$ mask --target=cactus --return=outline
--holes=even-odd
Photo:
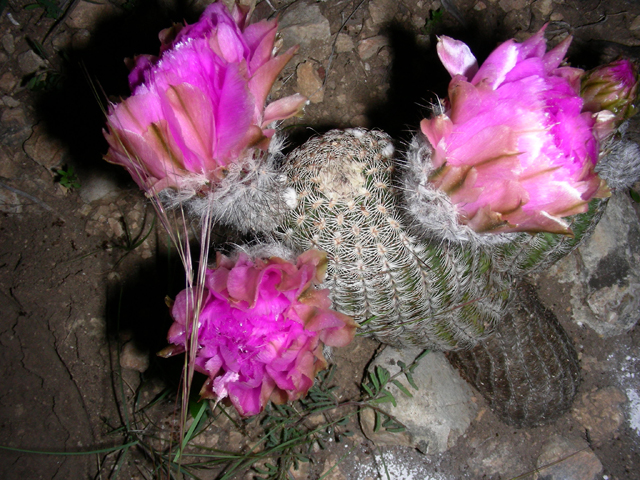
[[[393,147],[390,138],[382,132],[353,129],[345,131],[336,130],[310,140],[289,155],[283,169],[288,179],[288,186],[295,190],[297,205],[286,214],[284,223],[275,233],[278,239],[293,248],[304,250],[315,248],[327,251],[329,260],[326,286],[331,290],[335,309],[355,318],[365,331],[382,342],[397,346],[417,346],[442,350],[472,346],[487,335],[496,321],[501,318],[509,299],[508,276],[497,275],[491,264],[491,258],[480,250],[469,249],[446,243],[432,244],[414,235],[408,227],[394,181]]]
[[[516,427],[529,427],[551,422],[559,417],[570,408],[580,382],[580,371],[577,354],[568,336],[552,312],[543,307],[531,286],[521,282],[516,289],[517,293],[512,309],[503,321],[498,324],[493,335],[469,351],[447,352],[447,358],[461,372],[462,376],[482,394],[494,412],[505,422]]]

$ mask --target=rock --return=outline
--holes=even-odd
[[[509,12],[513,10],[519,10],[523,9],[529,5],[529,0],[499,0],[499,5],[505,12]]]
[[[361,41],[358,46],[358,54],[362,60],[366,60],[372,57],[378,53],[383,47],[389,45],[389,41],[387,37],[381,35],[379,36],[372,37]]]
[[[602,336],[613,336],[622,334],[633,328],[640,318],[640,226],[637,221],[628,221],[638,217],[627,195],[616,194],[612,197],[605,213],[591,237],[575,252],[559,261],[543,276],[570,285],[570,301],[572,308],[572,320],[580,325],[585,324],[589,326]]]
[[[553,0],[536,0],[531,6],[534,14],[543,18],[547,18],[551,14],[553,10]]]
[[[351,51],[355,49],[354,43],[352,39],[349,35],[343,33],[339,33],[336,42],[336,53],[346,53]]]
[[[393,18],[396,12],[398,4],[397,0],[370,0],[368,8],[372,25],[382,25],[390,22]]]
[[[576,404],[574,408],[573,415],[588,432],[591,441],[595,443],[606,440],[612,437],[624,421],[624,412],[622,406],[628,399],[623,392],[615,387],[607,387],[593,392],[587,392],[583,393],[580,399]]]
[[[7,93],[10,93],[15,87],[19,83],[19,79],[10,72],[5,72],[0,78],[0,91]]]
[[[84,202],[89,203],[99,200],[106,199],[111,199],[116,197],[120,191],[115,178],[115,175],[110,175],[103,172],[99,174],[90,174],[82,179],[82,186],[78,193]]]
[[[540,455],[537,460],[536,465],[538,470],[535,475],[534,480],[597,480],[602,469],[602,464],[595,454],[584,440],[580,438],[568,438],[555,434],[543,447]]]
[[[386,445],[401,445],[412,446],[426,454],[434,454],[444,452],[455,444],[458,437],[465,433],[475,415],[477,407],[473,400],[473,393],[470,387],[448,363],[441,352],[431,352],[424,357],[413,373],[413,377],[419,390],[415,391],[407,382],[404,376],[397,379],[414,395],[411,399],[392,384],[387,387],[397,401],[397,407],[387,403],[376,404],[408,428],[400,434],[387,432],[382,428],[377,432],[373,433],[375,414],[369,409],[362,409],[361,414],[361,425],[366,436],[376,443]],[[371,369],[378,365],[387,369],[392,375],[401,369],[397,365],[398,360],[410,365],[420,352],[420,349],[407,349],[399,350],[388,347],[372,362]]]
[[[46,62],[34,52],[30,50],[23,53],[18,56],[18,66],[20,70],[24,75],[28,75],[35,72],[41,68],[45,67]]]
[[[31,135],[31,129],[28,124],[26,114],[23,108],[17,107],[19,108],[5,108],[0,117],[0,137],[2,138],[4,146],[13,149],[19,148],[19,146]]]
[[[322,81],[315,65],[312,61],[305,61],[297,66],[296,72],[297,78],[297,91],[303,95],[309,98],[310,102],[315,103],[319,103],[323,101],[324,97],[324,90]]]
[[[517,451],[513,443],[504,439],[496,438],[492,436],[479,444],[467,462],[469,469],[472,474],[472,478],[485,478],[489,477],[493,478],[499,476],[503,478],[513,478],[515,473],[522,470],[523,459],[517,455]]]
[[[638,30],[640,30],[640,15],[638,15],[631,21],[628,28],[633,31]]]
[[[2,37],[1,42],[3,47],[7,53],[11,55],[15,52],[15,40],[13,36],[9,32]]]
[[[25,143],[24,148],[25,153],[35,161],[47,169],[51,169],[60,165],[65,151],[63,144],[57,139],[51,137],[46,133],[45,128],[41,125],[35,125],[33,128],[33,133]]]
[[[134,341],[129,341],[123,345],[120,357],[120,365],[122,368],[136,371],[143,373],[149,368],[149,356],[148,352],[140,351],[136,346]]]
[[[328,480],[346,480],[346,478],[339,468],[337,456],[333,454],[327,458],[324,464],[323,472],[322,473],[321,478]]]
[[[321,13],[318,5],[310,2],[300,2],[286,12],[279,23],[279,32],[283,39],[285,49],[295,45],[299,45],[306,55],[313,56],[316,58],[325,58],[329,56],[331,45],[331,35],[329,22]]]
[[[504,21],[505,26],[510,30],[526,31],[529,27],[531,23],[531,12],[527,9],[525,10],[512,10],[508,12],[505,16]]]
[[[99,2],[79,1],[75,6],[67,18],[66,23],[73,28],[80,29],[85,29],[93,27],[100,21],[103,21],[116,13],[116,9],[113,4],[106,2]]]

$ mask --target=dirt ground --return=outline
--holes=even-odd
[[[141,448],[91,454],[67,455],[123,446],[123,429],[144,405],[160,397],[151,414],[158,436],[175,434],[179,361],[159,359],[154,354],[166,345],[165,335],[171,320],[163,300],[184,288],[181,267],[161,228],[153,223],[153,209],[123,170],[101,160],[108,147],[101,134],[105,119],[97,99],[104,92],[113,98],[129,95],[123,58],[158,51],[157,31],[181,20],[195,21],[207,2],[172,2],[168,0],[58,1],[1,0],[0,47],[0,338],[0,445],[16,449],[68,453],[60,456],[0,449],[0,478],[22,479],[152,478],[153,454]],[[329,39],[305,44],[275,84],[275,98],[303,89],[313,96],[303,118],[289,122],[291,147],[328,128],[359,126],[382,129],[394,137],[400,150],[438,95],[444,96],[449,78],[435,54],[435,34],[444,34],[466,41],[481,60],[500,42],[512,37],[524,40],[548,21],[547,38],[554,45],[570,33],[575,39],[568,55],[574,66],[589,68],[622,54],[640,62],[640,3],[632,0],[448,0],[331,0],[309,3],[329,22]],[[357,434],[314,454],[313,462],[292,473],[295,478],[396,479],[532,478],[542,446],[554,434],[582,436],[604,467],[597,479],[637,479],[640,466],[640,417],[634,429],[631,397],[623,400],[625,421],[601,438],[592,438],[570,413],[552,425],[530,429],[512,429],[495,417],[478,394],[479,414],[467,432],[447,453],[428,457],[406,447],[376,447],[361,434],[355,421],[350,422]],[[540,294],[571,335],[582,358],[583,381],[579,395],[615,386],[623,391],[640,371],[640,334],[637,329],[605,340],[589,329],[571,323],[565,291],[541,283]],[[334,358],[341,399],[357,395],[364,371],[380,344],[360,337],[348,351],[337,351]],[[247,447],[228,424],[213,425],[208,444],[240,449]],[[301,2],[286,0],[264,0],[255,7],[254,20],[285,13]],[[220,231],[215,240],[220,247],[236,239]]]

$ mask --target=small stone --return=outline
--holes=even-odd
[[[573,415],[588,431],[590,439],[595,443],[610,439],[622,424],[624,421],[624,413],[622,405],[628,400],[624,393],[615,387],[608,387],[592,392],[584,392],[574,408]]]
[[[124,229],[122,223],[119,218],[108,218],[107,221],[111,231],[111,235],[116,238],[120,238],[124,236]]]
[[[9,33],[3,36],[1,40],[2,45],[6,52],[11,55],[15,52],[15,41],[13,36]]]
[[[529,28],[531,21],[531,14],[530,10],[526,9],[527,10],[512,10],[508,12],[505,16],[504,21],[505,26],[510,30],[514,30],[525,31]]]
[[[96,2],[82,1],[77,3],[66,20],[67,25],[77,29],[86,29],[95,27],[98,21],[103,21],[113,15],[117,12],[116,8],[109,2],[100,3]]]
[[[27,75],[35,72],[41,68],[45,67],[46,62],[34,52],[30,50],[23,53],[18,56],[18,65],[21,72],[25,75]]]
[[[21,105],[19,101],[15,100],[13,97],[9,96],[2,96],[2,101],[4,105],[11,108],[15,108]]]
[[[487,6],[484,2],[480,1],[474,5],[474,10],[478,11],[482,11],[486,9],[487,7]]]
[[[324,97],[324,92],[323,83],[317,70],[314,63],[310,61],[306,61],[300,64],[299,64],[296,70],[298,92],[307,97],[311,103],[319,103],[323,101]]]
[[[10,72],[5,72],[0,78],[0,91],[7,93],[10,93],[15,87],[18,83],[19,79]]]
[[[408,428],[400,434],[388,432],[383,429],[373,433],[375,416],[371,410],[365,408],[361,413],[361,423],[364,433],[377,444],[405,445],[414,447],[426,454],[442,453],[453,446],[460,435],[463,435],[476,415],[477,405],[471,400],[473,393],[470,386],[460,378],[459,374],[447,361],[441,352],[432,352],[423,357],[413,374],[413,378],[420,390],[414,390],[403,377],[399,379],[414,396],[409,397],[391,383],[387,388],[396,400],[397,406],[377,404]],[[371,369],[380,366],[387,369],[392,375],[399,371],[398,361],[402,361],[409,366],[422,350],[418,349],[405,349],[399,350],[388,347],[372,362]]]
[[[24,148],[25,153],[38,163],[48,169],[51,169],[60,165],[65,151],[63,144],[59,140],[49,136],[42,125],[37,125],[33,127],[33,133],[25,143]]]
[[[232,451],[236,451],[240,449],[244,443],[245,439],[244,435],[236,430],[229,432],[228,445]]]
[[[628,30],[640,30],[640,15],[638,15],[631,21],[628,28],[630,29]]]
[[[100,174],[90,174],[85,178],[82,179],[82,187],[79,191],[80,196],[84,202],[89,203],[99,200],[116,198],[120,191],[114,174],[110,174],[101,172]]]
[[[488,477],[511,478],[520,472],[524,460],[517,455],[517,450],[512,443],[496,438],[489,437],[487,440],[483,441],[477,446],[467,462],[471,473],[473,474],[472,478],[484,478]]]
[[[321,478],[328,480],[346,480],[346,478],[340,470],[339,466],[337,463],[337,459],[336,455],[331,454],[327,459],[324,464],[323,473],[322,471]]]
[[[343,33],[339,33],[336,42],[336,49],[337,53],[346,53],[351,51],[355,49],[354,43],[352,39],[349,35]]]
[[[567,438],[556,434],[544,445],[536,464],[538,469],[534,480],[597,480],[602,470],[602,464],[595,454],[584,440],[580,438]]]
[[[549,17],[551,21],[556,22],[562,21],[564,20],[564,16],[560,13],[558,12],[554,12]]]
[[[295,45],[300,45],[302,51],[310,57],[312,52],[316,58],[324,58],[330,54],[331,36],[329,21],[321,14],[319,7],[316,3],[306,2],[299,2],[286,12],[279,23],[279,31],[284,41],[283,49],[289,48]]]
[[[382,25],[391,21],[395,15],[397,9],[398,3],[396,0],[371,0],[368,7],[372,25]]]
[[[379,36],[372,37],[361,41],[358,46],[358,54],[362,60],[366,60],[372,57],[378,53],[383,47],[389,45],[389,41],[387,37],[381,35]]]
[[[145,372],[149,367],[149,357],[148,352],[139,351],[134,341],[129,341],[123,345],[120,357],[120,364],[122,368],[137,371],[141,373]]]
[[[553,0],[536,0],[532,5],[532,9],[535,13],[541,17],[546,18],[552,13],[553,9]]]
[[[361,127],[366,128],[370,125],[370,121],[368,117],[365,115],[362,114],[354,116],[350,121],[350,124],[355,127]]]
[[[513,10],[520,10],[525,8],[529,4],[529,0],[499,0],[499,5],[505,12],[509,12]]]
[[[74,49],[79,50],[86,48],[89,44],[91,37],[90,31],[86,29],[82,29],[74,33],[71,39],[71,44]]]

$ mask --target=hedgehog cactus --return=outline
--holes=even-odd
[[[311,140],[290,154],[284,167],[290,186],[295,190],[297,206],[286,215],[284,225],[276,234],[285,243],[300,250],[315,248],[328,252],[329,261],[326,282],[332,293],[335,309],[355,318],[364,329],[382,342],[398,346],[419,346],[444,350],[471,346],[489,333],[491,327],[503,314],[509,297],[506,278],[495,275],[489,257],[483,253],[444,244],[435,246],[419,239],[408,229],[394,184],[393,146],[389,137],[381,132],[353,129],[345,131],[335,130]]]

